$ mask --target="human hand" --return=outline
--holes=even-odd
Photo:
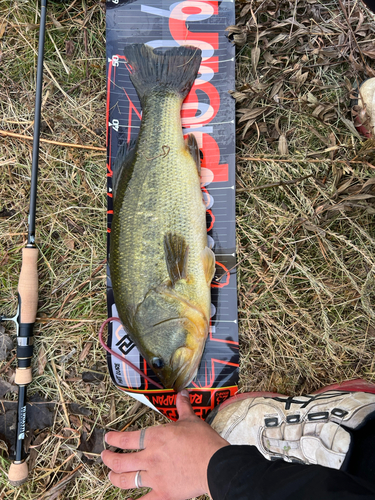
[[[217,450],[229,444],[206,423],[196,416],[190,403],[188,392],[185,390],[177,394],[176,404],[179,417],[179,422],[147,428],[144,434],[143,448],[140,448],[141,431],[125,432],[108,432],[104,438],[109,445],[126,450],[142,450],[138,452],[125,454],[104,450],[101,455],[103,461],[111,470],[109,478],[113,485],[123,489],[132,489],[136,487],[136,473],[140,471],[137,479],[139,486],[152,488],[152,491],[144,496],[144,500],[186,500],[204,494],[209,494],[207,475],[207,470],[210,459]]]

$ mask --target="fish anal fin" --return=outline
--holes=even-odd
[[[168,273],[173,287],[177,281],[187,278],[187,264],[189,248],[184,238],[177,234],[168,233],[164,237],[164,251]]]
[[[206,278],[207,284],[210,284],[214,276],[215,272],[215,255],[213,251],[208,247],[205,247],[205,248],[202,253],[202,258],[205,276]]]
[[[201,168],[200,153],[197,141],[194,135],[193,134],[189,134],[187,138],[186,140],[185,138],[185,145],[188,151],[189,151],[195,162],[199,176],[201,175]]]
[[[113,198],[115,199],[120,179],[125,171],[125,179],[126,185],[129,181],[132,173],[135,153],[136,140],[131,140],[129,143],[125,142],[119,147],[115,160],[112,166],[112,184]]]

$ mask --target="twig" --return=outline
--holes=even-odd
[[[0,374],[6,371],[8,368],[16,358],[17,356],[17,352],[7,363],[0,371]]]
[[[281,181],[268,184],[260,186],[256,186],[251,188],[241,188],[236,190],[238,193],[243,192],[253,191],[257,190],[270,188],[274,187],[290,185],[295,184],[313,176],[313,174],[309,174],[309,175],[299,178],[287,181]]]
[[[56,493],[67,485],[67,483],[74,479],[79,471],[83,466],[82,462],[72,471],[65,477],[48,490],[43,493],[39,498],[40,500],[44,498],[47,498]],[[68,459],[74,458],[77,455],[73,454],[68,457]]]
[[[40,138],[40,142],[51,144],[63,147],[68,147],[80,149],[92,150],[106,152],[106,148],[100,147],[80,145],[76,144],[68,143],[64,143]],[[0,130],[0,136],[7,137],[12,137],[20,139],[28,140],[32,141],[33,137],[7,131]]]
[[[54,361],[52,358],[51,363],[56,380],[58,390],[60,398],[61,405],[62,405],[66,421],[66,424],[69,428],[70,424],[69,415],[67,409],[62,393],[60,386],[59,379],[57,372],[56,366]]]

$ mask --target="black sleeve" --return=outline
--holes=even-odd
[[[254,446],[243,446],[231,445],[220,449],[214,454],[209,463],[208,470],[208,483],[213,500],[334,500],[375,500],[375,485],[341,471],[317,465],[308,465],[285,462],[281,460],[267,461]]]
[[[375,13],[375,0],[363,0],[363,1],[371,11]]]

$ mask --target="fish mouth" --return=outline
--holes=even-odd
[[[157,353],[154,349],[146,351],[148,364],[159,378],[165,388],[171,388],[178,392],[189,385],[196,375],[199,367],[205,343],[205,332],[201,333],[201,328],[188,318],[184,317],[179,317],[160,322],[153,327],[153,335],[160,330],[168,333],[178,334],[175,348],[170,345],[170,351],[166,348]],[[160,360],[160,367],[156,362]]]
[[[184,347],[177,350],[173,357],[173,375],[174,381],[171,385],[176,392],[180,391],[189,385],[196,375],[198,370],[200,359],[200,354],[195,352],[187,347]]]

